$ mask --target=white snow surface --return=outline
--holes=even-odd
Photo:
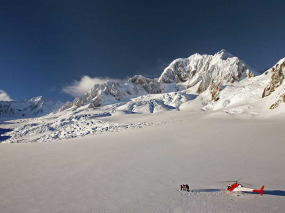
[[[0,153],[0,213],[19,212],[24,213],[39,212],[43,213],[114,212],[253,212],[284,212],[285,184],[284,180],[285,170],[284,115],[273,116],[269,119],[237,116],[221,112],[204,111],[194,111],[186,109],[179,111],[170,111],[151,114],[123,114],[105,117],[105,122],[138,123],[146,122],[159,124],[146,128],[140,128],[113,133],[107,132],[103,134],[83,137],[59,142],[39,143],[1,144]],[[258,189],[265,184],[264,195],[252,194],[234,194],[226,192],[227,183],[220,183],[220,181],[240,179],[245,182],[254,184],[250,187]],[[190,192],[179,192],[180,184],[187,183],[190,187]]]

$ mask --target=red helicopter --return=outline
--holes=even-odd
[[[235,183],[231,184],[228,185],[227,190],[233,192],[255,192],[260,193],[261,197],[263,195],[263,191],[264,187],[263,185],[260,190],[254,189],[243,187],[243,185],[239,184],[238,181],[235,181]],[[232,180],[231,182],[233,182]]]

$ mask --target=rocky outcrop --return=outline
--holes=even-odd
[[[278,107],[280,104],[281,103],[285,103],[285,94],[281,95],[279,99],[273,104],[270,106],[270,109],[274,109]]]
[[[270,83],[268,85],[264,90],[262,95],[262,99],[263,98],[270,95],[271,93],[275,91],[275,89],[281,85],[284,79],[285,67],[285,60],[282,60],[276,64],[271,70],[272,74]]]
[[[88,108],[93,108],[100,107],[103,101],[103,99],[102,95],[99,95],[95,98],[94,99],[88,106]]]
[[[255,74],[252,72],[248,70],[247,69],[246,74],[247,78],[250,78],[255,77]],[[246,69],[245,66],[244,69]]]
[[[65,104],[64,103],[60,109],[60,111],[63,111],[67,109],[72,107],[73,105],[73,103],[69,101],[68,100]]]
[[[220,96],[220,92],[222,89],[222,83],[220,82],[216,83],[211,83],[210,89],[211,95],[212,100],[214,101],[218,101],[220,99],[219,94]]]
[[[147,93],[151,93],[153,94],[157,93],[161,93],[161,88],[160,84],[157,80],[153,79],[147,78],[141,75],[136,75],[134,76],[128,80],[131,83],[141,86]]]

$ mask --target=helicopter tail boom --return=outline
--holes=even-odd
[[[260,193],[261,197],[263,195],[263,191],[264,187],[263,185],[260,190],[258,190],[254,189],[253,192],[255,192]]]

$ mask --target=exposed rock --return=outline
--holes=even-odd
[[[72,107],[73,105],[73,103],[69,101],[68,101],[64,104],[63,104],[59,111],[63,111],[67,109]]]
[[[270,95],[275,89],[281,85],[284,79],[285,67],[285,60],[282,61],[284,62],[278,63],[271,69],[272,74],[270,83],[268,85],[264,90],[262,96],[262,98]]]
[[[147,78],[141,75],[136,75],[134,76],[128,80],[130,82],[134,84],[142,86],[147,93],[151,93],[153,94],[157,93],[161,93],[160,83],[154,79]]]
[[[77,107],[84,106],[86,103],[87,102],[87,98],[84,96],[80,97],[78,97],[74,99],[73,104],[73,105]]]
[[[219,98],[220,92],[222,89],[222,83],[220,82],[218,83],[212,83],[210,89],[211,94],[213,102],[214,101],[218,101],[220,97]]]
[[[102,102],[102,98],[103,100],[102,95],[98,95],[88,106],[88,108],[95,108],[101,106]]]
[[[285,94],[284,94],[282,95],[281,95],[279,100],[278,100],[273,104],[270,106],[270,109],[274,109],[278,107],[280,104],[281,103],[285,103]]]
[[[255,74],[254,73],[249,71],[248,69],[246,72],[247,77],[250,78],[255,77]]]

